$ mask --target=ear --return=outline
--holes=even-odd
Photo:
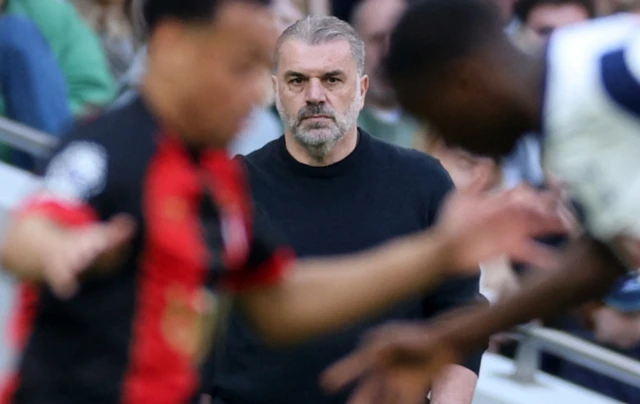
[[[364,75],[360,80],[360,86],[359,90],[361,95],[362,103],[363,103],[362,107],[364,107],[364,104],[368,90],[369,86],[369,82],[370,80],[368,76],[369,75]]]
[[[277,89],[278,84],[277,77],[276,75],[271,75],[272,89],[273,87],[274,94],[278,92],[278,87]]]

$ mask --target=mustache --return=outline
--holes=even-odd
[[[335,114],[332,108],[329,107],[324,104],[311,104],[304,107],[299,110],[297,118],[297,122],[299,123],[303,120],[315,116],[322,115],[327,116],[334,120],[335,120]]]

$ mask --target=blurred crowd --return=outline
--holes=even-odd
[[[86,120],[110,108],[116,108],[135,94],[145,69],[145,31],[138,0],[0,0],[0,116],[59,137],[64,135],[76,122]],[[487,189],[516,186],[525,181],[539,187],[555,188],[547,181],[540,165],[541,149],[536,133],[523,140],[506,161],[497,161],[448,147],[429,127],[423,127],[399,108],[392,90],[378,67],[384,55],[392,28],[406,6],[405,0],[273,0],[274,17],[281,31],[306,14],[333,14],[351,24],[364,41],[366,50],[365,71],[371,79],[365,106],[358,119],[359,126],[372,135],[399,146],[417,149],[436,156],[448,171],[459,189],[483,177]],[[626,278],[609,296],[558,318],[539,320],[546,324],[575,334],[636,358],[640,359],[640,283]],[[639,0],[486,0],[497,2],[504,12],[504,28],[526,52],[541,52],[553,31],[563,26],[622,11],[635,12],[640,6]],[[254,111],[229,154],[246,154],[281,136],[283,128],[271,93]],[[626,402],[637,402],[640,391],[550,356],[544,360],[546,371]],[[502,260],[482,264],[482,290],[490,302],[518,292],[520,279],[535,270]],[[0,144],[0,160],[30,171],[38,171],[41,167],[32,157]],[[497,336],[490,349],[509,355],[513,348]],[[577,208],[566,212],[579,233],[580,212]],[[265,75],[265,87],[271,89],[271,80]],[[564,240],[548,240],[559,245]]]

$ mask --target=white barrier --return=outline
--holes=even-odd
[[[536,372],[534,381],[530,383],[517,381],[513,376],[516,371],[514,362],[498,355],[488,353],[483,356],[482,368],[473,404],[619,404],[619,402],[591,392],[575,385],[541,372]]]

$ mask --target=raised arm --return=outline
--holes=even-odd
[[[527,191],[517,191],[508,193],[489,195],[457,193],[447,201],[438,223],[432,230],[400,239],[373,250],[352,256],[298,261],[283,282],[272,286],[254,289],[241,295],[241,302],[259,329],[273,343],[289,343],[344,326],[430,288],[447,276],[477,271],[477,262],[505,253],[515,258],[548,266],[553,257],[548,250],[531,240],[530,235],[559,231],[561,227],[555,215],[550,213],[548,201]]]
[[[120,257],[120,253],[133,235],[136,228],[132,220],[125,216],[117,216],[108,222],[90,224],[79,227],[70,227],[37,212],[17,218],[9,227],[0,254],[2,266],[19,279],[48,283],[56,294],[62,297],[67,297],[73,294],[77,288],[78,276],[89,268],[104,268],[114,265]]]
[[[543,317],[606,293],[616,278],[623,274],[624,268],[608,248],[592,239],[585,237],[568,246],[558,267],[548,272],[544,272],[523,285],[517,294],[500,301],[493,306],[476,308],[427,325],[394,325],[382,328],[376,332],[361,349],[335,365],[325,374],[324,383],[331,390],[339,389],[367,374],[375,374],[379,371],[403,379],[410,377],[413,385],[427,386],[446,364],[456,361],[467,353],[483,345],[491,335],[536,318]],[[367,394],[368,390],[376,388],[371,382],[365,381],[359,394]],[[376,387],[385,383],[395,384],[397,380],[377,380]]]

